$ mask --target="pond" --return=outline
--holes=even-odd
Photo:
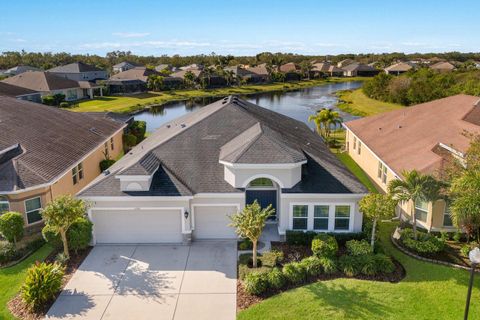
[[[271,110],[288,116],[304,122],[312,128],[315,127],[313,123],[308,121],[308,117],[321,108],[329,108],[337,110],[341,115],[344,121],[359,118],[341,111],[336,108],[336,104],[338,99],[333,92],[341,90],[352,90],[361,87],[362,81],[350,81],[348,82],[335,83],[314,87],[285,92],[273,92],[248,95],[241,97],[251,102]],[[169,103],[143,111],[135,115],[136,120],[146,121],[147,125],[147,131],[152,132],[163,124],[187,113],[196,110],[217,100],[221,99],[221,97],[206,98]]]

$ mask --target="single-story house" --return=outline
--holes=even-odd
[[[117,73],[111,76],[106,82],[107,87],[111,95],[112,94],[116,94],[133,93],[144,92],[148,91],[147,84],[149,75],[159,75],[159,73],[154,70],[143,67],[135,67],[125,71]]]
[[[450,97],[344,123],[346,130],[346,149],[355,162],[361,167],[381,191],[388,192],[388,183],[394,179],[402,179],[402,171],[415,169],[420,172],[437,175],[441,175],[445,164],[452,157],[461,157],[468,148],[470,140],[463,132],[480,133],[480,106],[478,97],[466,95],[458,95]],[[429,230],[437,230],[452,229],[452,225],[447,204],[442,200],[434,203],[423,202],[403,204],[400,209],[406,217],[410,217],[410,209],[414,204],[417,217],[418,225]]]
[[[313,63],[312,65],[312,69],[311,71],[314,77],[317,76],[325,76],[323,75],[331,76],[335,76],[340,77],[338,76],[343,76],[343,69],[341,69],[333,65],[328,62],[322,62],[318,63]]]
[[[236,66],[232,66],[224,68],[225,71],[232,71],[236,78],[240,78],[245,80],[248,83],[260,83],[265,81],[265,77],[249,70],[238,65]]]
[[[232,96],[230,96],[164,124],[151,135],[80,192],[77,196],[93,203],[87,213],[94,224],[94,243],[168,243],[189,242],[196,239],[236,239],[237,235],[230,225],[229,216],[256,200],[263,207],[270,205],[276,210],[269,222],[278,227],[278,233],[284,237],[286,230],[314,230],[320,232],[359,232],[362,228],[362,216],[358,208],[358,201],[367,193],[366,189],[352,174],[329,150],[319,136],[304,123]]]
[[[32,102],[41,103],[42,101],[40,92],[17,86],[2,82],[0,82],[0,95],[6,96],[13,97],[17,99],[30,101]]]
[[[26,65],[20,65],[7,69],[4,73],[5,75],[10,76],[14,76],[25,72],[32,71],[43,71],[42,69]]]
[[[381,71],[377,69],[368,65],[361,63],[352,63],[342,68],[344,71],[344,76],[350,77],[363,76],[368,76],[366,77],[378,75],[377,74]]]
[[[58,94],[65,94],[65,101],[73,101],[89,97],[87,92],[80,86],[79,82],[54,75],[53,73],[38,71],[29,71],[5,79],[1,82],[33,90],[40,92],[42,97],[44,96]]]
[[[169,71],[173,71],[173,69],[171,65],[169,64],[160,64],[155,67],[155,71],[160,72],[165,70]]]
[[[204,65],[195,63],[192,64],[180,67],[179,69],[182,70],[202,70],[204,69]]]
[[[52,68],[46,71],[60,77],[62,77],[76,81],[90,81],[94,82],[97,80],[105,80],[108,78],[108,74],[106,70],[103,70],[92,65],[89,65],[82,62],[77,62],[69,64]]]
[[[140,64],[128,61],[124,61],[122,62],[121,62],[112,66],[112,69],[113,73],[117,73],[122,72],[138,67],[144,67]]]
[[[265,63],[255,66],[247,67],[245,69],[255,74],[263,80],[260,82],[268,82],[270,81],[270,77],[269,72],[267,68],[267,64]]]
[[[301,73],[300,75],[301,70],[300,66],[292,62],[290,62],[279,66],[278,70],[286,75],[285,76],[285,80],[288,81],[298,81],[302,79]]]
[[[11,97],[0,96],[0,130],[2,134],[0,141],[0,212],[12,210],[23,213],[28,231],[36,231],[41,224],[40,210],[49,202],[60,195],[69,194],[74,195],[100,174],[99,162],[105,159],[104,152],[114,159],[123,153],[122,136],[126,124],[115,120],[68,111],[49,106],[16,99]]]
[[[441,61],[430,65],[430,67],[429,68],[436,71],[443,72],[448,72],[452,71],[456,69],[455,65],[447,61]]]
[[[337,67],[339,68],[343,68],[347,66],[348,65],[355,63],[357,62],[351,59],[345,59],[343,60],[342,60],[337,63]]]
[[[414,66],[412,63],[406,62],[399,62],[389,66],[384,69],[386,74],[397,75],[407,72],[415,67]]]

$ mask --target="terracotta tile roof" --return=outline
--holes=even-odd
[[[473,133],[480,133],[480,126],[469,120],[472,110],[477,114],[479,97],[464,95],[457,95],[373,116],[347,122],[343,125],[351,130],[358,138],[392,169],[399,175],[402,171],[415,169],[425,172],[432,172],[440,168],[442,159],[434,150],[439,144],[443,144],[461,152],[465,152],[469,145],[469,139],[463,134],[465,131]]]

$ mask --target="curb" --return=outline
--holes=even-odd
[[[390,239],[394,246],[403,253],[411,257],[421,261],[428,262],[441,265],[469,271],[471,270],[471,267],[468,267],[452,263],[438,260],[422,257],[403,248],[393,237],[393,234],[391,234]],[[480,274],[480,270],[476,270],[475,272]]]

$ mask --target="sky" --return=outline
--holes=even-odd
[[[104,55],[108,52],[117,50],[128,51],[141,55],[172,55],[211,54],[253,55],[260,52],[287,52],[311,55],[328,55],[344,53],[421,52],[444,52],[449,51],[480,52],[480,1],[476,0],[401,0],[336,0],[219,0],[177,0],[173,1],[121,0],[66,0],[62,1],[46,0],[0,0],[0,51],[20,51],[86,53]]]

